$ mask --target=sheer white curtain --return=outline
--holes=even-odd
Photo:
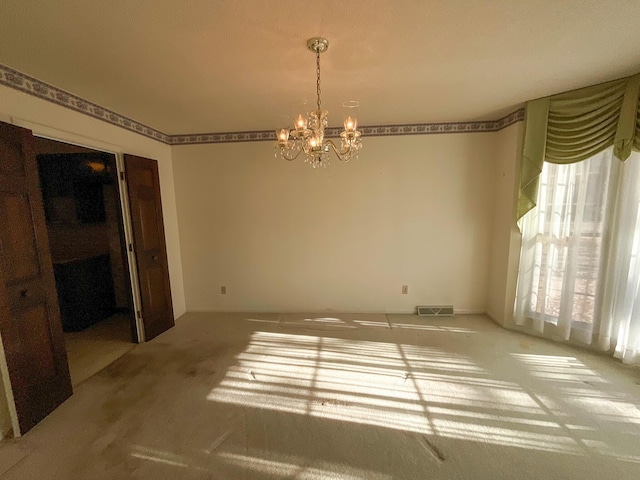
[[[600,312],[601,318],[598,335],[598,344],[603,350],[613,349],[616,357],[620,358],[627,363],[640,363],[640,153],[635,153],[628,160],[619,166],[620,174],[617,182],[616,209],[612,223],[612,237],[605,267],[605,280],[603,284],[603,300]]]
[[[521,219],[522,245],[515,312],[515,322],[557,340],[571,340],[595,345],[604,350],[612,351],[626,362],[640,361],[640,207],[640,154],[635,154],[623,163],[613,157],[612,150],[608,149],[584,161],[565,165],[545,163],[542,171],[536,207]]]

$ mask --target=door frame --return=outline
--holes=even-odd
[[[143,321],[141,314],[142,310],[142,304],[139,286],[139,278],[135,254],[135,250],[133,247],[133,230],[129,200],[128,186],[125,180],[124,155],[122,152],[115,153],[116,159],[116,166],[120,200],[120,204],[126,244],[127,259],[129,268],[129,276],[131,288],[133,305],[133,313],[135,321],[138,342],[142,343],[146,341]]]
[[[34,137],[43,138],[76,146],[87,148],[114,155],[117,175],[120,208],[122,219],[129,274],[129,282],[132,294],[132,305],[137,337],[139,343],[145,342],[144,327],[141,316],[141,298],[138,283],[138,275],[135,256],[135,252],[128,247],[133,244],[133,235],[131,215],[129,208],[128,193],[126,182],[122,180],[124,173],[124,155],[120,147],[97,140],[75,134],[68,135],[63,131],[30,122],[20,121],[12,117],[7,123],[31,130]],[[4,391],[0,391],[0,395],[4,395],[7,403],[14,439],[21,436],[13,391],[9,377],[3,346],[0,343],[0,374]]]
[[[135,253],[129,245],[133,246],[133,231],[128,192],[128,184],[123,180],[124,174],[124,147],[66,130],[59,129],[19,118],[0,114],[0,121],[13,125],[31,130],[33,136],[99,151],[114,155],[115,160],[125,244],[129,269],[129,277],[132,296],[133,312],[138,342],[142,344],[146,341],[142,316],[142,305],[140,291],[138,282],[139,278]],[[17,438],[21,436],[13,391],[9,377],[3,345],[0,340],[0,395],[5,396],[14,437]],[[0,431],[0,441],[3,437]]]
[[[141,314],[141,300],[138,281],[139,278],[136,265],[134,248],[129,247],[133,245],[133,235],[131,215],[129,207],[127,184],[124,180],[124,155],[118,148],[118,151],[102,146],[94,146],[89,143],[77,142],[38,132],[37,130],[33,130],[33,136],[80,147],[86,148],[113,155],[115,158],[116,174],[118,190],[120,211],[123,225],[125,248],[127,255],[127,259],[129,275],[129,283],[132,295],[132,306],[138,343],[143,343],[145,340],[145,334]]]

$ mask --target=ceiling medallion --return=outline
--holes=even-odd
[[[353,158],[358,158],[359,151],[362,147],[361,134],[357,129],[359,102],[350,101],[343,103],[343,121],[344,129],[340,134],[341,139],[340,147],[336,146],[333,141],[325,138],[325,129],[328,123],[328,111],[321,109],[320,66],[320,54],[328,49],[329,43],[327,39],[319,37],[315,37],[308,40],[307,45],[309,49],[316,54],[317,92],[317,110],[306,112],[304,105],[298,105],[299,110],[295,112],[293,120],[294,129],[290,129],[290,119],[278,119],[281,123],[276,130],[277,141],[275,149],[275,156],[291,161],[295,160],[303,151],[305,155],[305,161],[311,164],[314,168],[325,167],[329,164],[329,153],[332,149],[339,160],[346,162]]]

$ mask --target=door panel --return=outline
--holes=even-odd
[[[158,229],[158,221],[157,223],[158,214],[155,202],[151,199],[139,198],[139,210],[138,214],[140,218],[141,224],[142,242],[144,250],[156,249],[161,247],[160,242],[160,235]]]
[[[153,310],[166,310],[168,307],[164,293],[164,276],[162,270],[155,268],[148,268],[146,271],[146,275],[148,287],[150,294],[150,305]]]
[[[28,195],[10,191],[10,186],[2,192],[0,199],[0,225],[11,226],[11,228],[3,228],[0,232],[0,242],[3,246],[3,259],[6,275],[5,282],[12,282],[23,278],[37,276],[40,272],[34,225],[29,221],[23,221],[24,218],[30,221],[32,206]]]
[[[16,325],[20,333],[20,337],[25,340],[24,348],[29,355],[24,359],[37,368],[29,369],[29,373],[37,372],[37,376],[31,380],[37,382],[39,376],[50,378],[54,377],[56,373],[56,369],[54,361],[54,354],[50,340],[49,325],[49,319],[45,306],[45,302],[40,302],[29,308],[25,308],[22,312],[16,319]]]
[[[23,177],[25,176],[25,165],[22,159],[22,150],[21,146],[18,142],[8,141],[0,142],[0,158],[4,159],[0,164],[0,174],[14,174]]]
[[[25,433],[71,395],[72,391],[56,293],[35,155],[33,148],[34,140],[29,130],[0,123],[0,326],[21,434]]]
[[[128,189],[134,240],[134,248],[138,273],[142,306],[142,315],[146,340],[150,340],[173,326],[174,322],[162,212],[157,161],[131,155],[125,155],[125,169]]]

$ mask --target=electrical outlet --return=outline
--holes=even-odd
[[[408,294],[408,285],[403,285],[402,288],[402,294]]]
[[[225,294],[227,293],[227,287],[225,286],[221,286],[220,289],[220,293],[224,295]]]

